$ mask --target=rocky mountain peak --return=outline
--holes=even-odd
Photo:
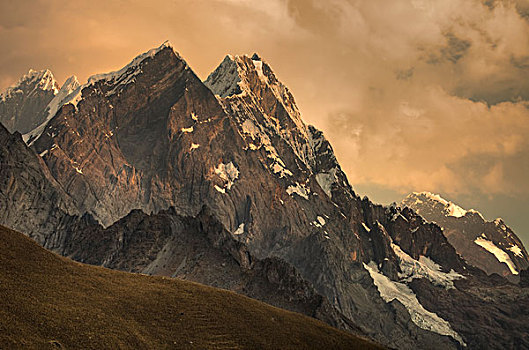
[[[442,211],[446,216],[461,217],[467,215],[467,210],[465,210],[459,206],[451,202],[446,200],[439,195],[424,191],[425,192],[414,192],[408,195],[402,202],[403,206],[407,206],[412,208],[416,208],[416,210],[419,214],[423,211],[429,208],[436,209],[443,208]],[[476,211],[470,210],[474,213]]]
[[[204,83],[213,93],[223,99],[223,104],[229,115],[241,115],[237,111],[243,109],[255,110],[254,115],[262,115],[263,119],[250,121],[255,124],[259,124],[271,137],[279,136],[284,139],[290,146],[297,157],[310,169],[314,161],[314,154],[311,144],[308,126],[303,122],[300,112],[290,91],[276,76],[269,65],[255,52],[251,57],[247,55],[239,56],[227,55],[221,63],[208,77]],[[244,123],[246,118],[241,117],[237,122]]]
[[[76,109],[78,104],[83,98],[83,90],[97,86],[104,86],[105,93],[107,97],[115,94],[119,95],[122,90],[130,84],[135,82],[139,75],[143,74],[143,67],[147,61],[154,60],[162,51],[167,52],[169,56],[175,56],[187,66],[185,62],[174,50],[168,40],[158,47],[149,50],[137,56],[130,62],[119,70],[101,74],[96,74],[89,77],[86,83],[81,85],[75,75],[67,79],[63,86],[53,100],[51,100],[45,111],[46,118],[37,126],[23,135],[24,141],[30,145],[42,134],[49,122],[56,114],[63,105],[72,104]]]
[[[17,83],[8,88],[5,92],[0,95],[0,122],[11,132],[18,131],[22,133],[26,133],[41,123],[46,117],[45,109],[48,104],[59,91],[59,87],[51,71],[47,70],[38,71],[30,69],[28,73],[21,77]]]
[[[522,242],[501,218],[489,222],[476,210],[466,210],[455,204],[429,192],[414,192],[406,197],[400,204],[404,207],[408,207],[429,221],[434,222],[443,228],[443,233],[461,256],[471,264],[490,274],[495,272],[516,282],[518,273],[529,266],[529,257]]]
[[[212,121],[225,117],[222,105],[167,42],[160,46],[139,55],[119,70],[90,77],[86,83],[76,87],[75,79],[71,78],[69,88],[76,88],[62,99],[58,97],[45,123],[24,138],[50,164],[50,169],[59,182],[66,183],[81,211],[87,211],[106,226],[126,215],[133,209],[140,208],[148,212],[166,208],[174,203],[171,189],[179,189],[170,175],[174,170],[174,159],[176,152],[188,151],[193,145],[186,140],[184,150],[181,141],[186,136],[193,137],[195,147],[205,147],[207,139],[197,141],[199,124],[204,133]]]
[[[227,55],[221,63],[208,77],[204,83],[217,95],[223,98],[238,95],[253,95],[258,98],[263,98],[263,90],[271,90],[272,94],[287,108],[290,115],[297,118],[301,124],[302,123],[299,111],[296,105],[293,97],[289,90],[284,84],[280,82],[271,68],[256,52],[251,57],[247,55],[237,56]]]

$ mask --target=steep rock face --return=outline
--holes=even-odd
[[[473,210],[465,210],[456,205],[428,192],[410,194],[403,200],[402,205],[412,209],[429,221],[435,222],[442,228],[445,236],[463,258],[471,264],[490,274],[495,273],[508,278],[513,281],[517,281],[516,277],[520,271],[529,267],[529,256],[523,244],[513,231],[508,227],[502,219],[497,219],[493,221],[486,221],[481,214]]]
[[[57,228],[71,224],[69,215],[78,213],[72,201],[50,174],[42,159],[26,146],[19,133],[10,134],[0,123],[0,223],[24,232],[39,243],[45,246],[47,240],[53,241]]]
[[[73,218],[70,227],[60,227],[53,239],[53,249],[79,260],[126,270],[179,276],[229,288],[267,301],[266,290],[277,289],[285,292],[283,298],[271,293],[270,302],[317,315],[342,328],[355,329],[388,346],[401,349],[455,349],[467,344],[471,348],[496,333],[486,327],[467,328],[468,315],[451,313],[444,305],[462,306],[470,297],[476,304],[490,302],[502,309],[508,301],[497,291],[508,283],[500,277],[488,276],[461,259],[438,226],[427,222],[411,210],[378,206],[356,195],[336,160],[331,146],[320,131],[303,123],[291,94],[259,56],[227,57],[204,85],[169,44],[164,45],[139,56],[120,71],[95,76],[61,100],[57,112],[28,143],[41,155],[55,180],[72,198],[83,218]],[[503,316],[498,311],[486,319],[507,324],[519,322],[518,314]],[[509,346],[518,334],[506,333],[496,344]],[[428,302],[428,297],[443,292],[444,303]],[[526,294],[512,294],[515,301],[523,304]],[[330,306],[313,306],[319,295]],[[488,288],[489,292],[475,293],[472,288]],[[136,209],[159,214],[146,216]],[[286,302],[289,294],[302,295]],[[200,215],[205,205],[209,215]],[[476,317],[477,325],[485,318]]]
[[[183,181],[173,173],[194,171],[182,165],[194,162],[190,153],[191,139],[182,129],[194,124],[205,124],[211,133],[220,133],[223,126],[220,117],[223,113],[214,96],[198,79],[183,60],[166,44],[134,61],[121,71],[92,77],[89,82],[78,89],[72,103],[67,103],[47,125],[44,133],[35,141],[34,146],[38,153],[45,153],[43,157],[53,175],[73,197],[81,210],[92,214],[99,221],[107,226],[126,215],[133,209],[142,209],[148,212],[155,211],[174,205],[186,213],[195,214],[200,208],[200,194],[193,203],[189,203],[189,198],[195,195],[192,176],[185,177],[192,182]],[[195,172],[201,179],[209,170],[206,164],[196,161],[198,168]],[[177,202],[179,198],[185,198],[185,208]],[[202,118],[198,122],[193,119],[194,114]]]
[[[52,74],[49,70],[38,71],[30,70],[27,74],[22,77],[16,84],[0,95],[0,121],[10,132],[17,131],[23,134],[30,131],[41,123],[46,117],[45,109],[50,102],[59,91],[59,87]]]

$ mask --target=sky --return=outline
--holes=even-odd
[[[0,92],[30,69],[50,69],[61,84],[69,75],[77,75],[81,83],[93,74],[119,69],[138,54],[169,40],[200,78],[205,79],[227,54],[251,54],[257,51],[293,93],[305,121],[323,130],[356,192],[380,203],[398,202],[411,191],[428,191],[437,193],[467,209],[473,208],[482,212],[487,219],[502,217],[529,246],[529,58],[529,0],[152,0],[148,1],[132,0],[1,0],[0,8]]]

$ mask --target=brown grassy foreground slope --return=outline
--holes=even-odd
[[[285,311],[234,293],[180,280],[125,273],[76,263],[45,250],[24,235],[0,226],[0,348],[63,348],[102,349],[129,348],[242,349],[377,349],[377,346],[302,315]]]

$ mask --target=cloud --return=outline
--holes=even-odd
[[[529,187],[524,179],[528,173],[527,164],[529,145],[525,139],[529,126],[529,114],[526,102],[529,98],[529,24],[521,13],[519,4],[505,1],[488,2],[458,0],[436,1],[427,0],[367,1],[334,0],[326,2],[289,0],[287,4],[292,16],[300,26],[311,32],[316,46],[331,47],[333,53],[325,58],[326,64],[336,66],[337,84],[328,90],[339,100],[333,108],[331,101],[323,101],[331,112],[327,118],[318,119],[331,140],[353,184],[374,184],[402,192],[421,189],[454,194],[484,193],[491,194],[529,194]],[[344,89],[352,91],[354,95],[347,104]]]

